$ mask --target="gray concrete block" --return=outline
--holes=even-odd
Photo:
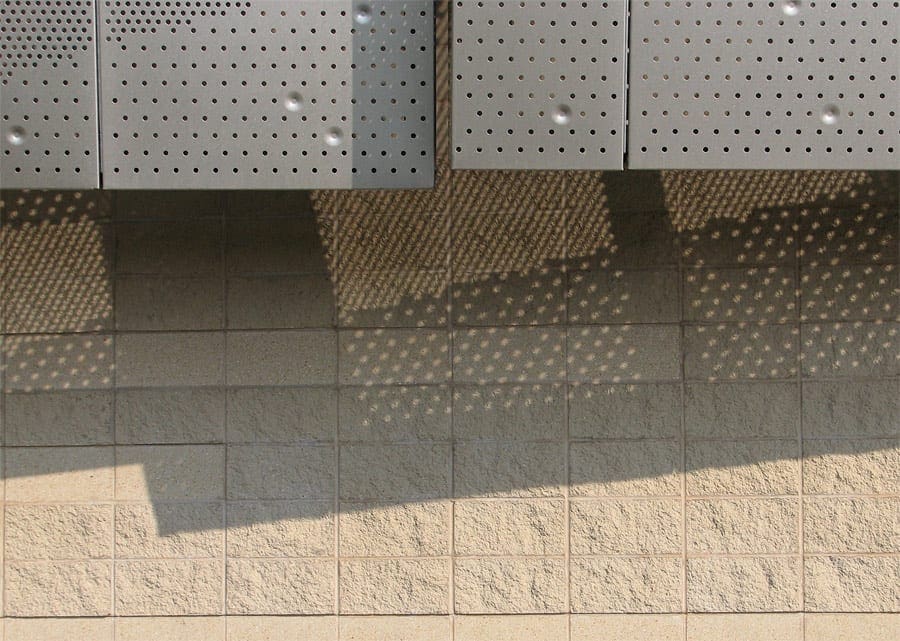
[[[222,279],[210,278],[167,278],[140,276],[123,276],[116,279],[116,328],[120,330],[209,330],[224,328],[224,288]]]
[[[121,387],[164,387],[221,385],[225,383],[224,334],[217,332],[193,332],[183,333],[119,334],[116,339],[116,384]]]
[[[342,387],[339,392],[340,418],[340,437],[342,441],[394,441],[449,440],[451,433],[451,408],[450,391],[447,386],[374,386],[370,387]]]
[[[563,440],[566,435],[566,408],[565,389],[562,384],[516,384],[486,386],[460,385],[453,388],[453,436],[459,440]]]
[[[333,446],[315,445],[290,446],[286,445],[233,445],[228,447],[227,474],[228,499],[232,500],[239,499],[333,499],[335,492],[336,473],[335,466],[335,455]]]
[[[335,332],[323,330],[308,331],[232,332],[227,333],[227,376],[229,385],[322,385],[335,383],[337,353]]]
[[[228,279],[228,328],[235,329],[322,328],[334,326],[334,297],[332,280],[326,275],[313,274],[298,276],[273,276]]]
[[[225,389],[197,388],[172,389],[123,389],[116,392],[116,441],[121,444],[206,443],[223,443],[225,435]]]
[[[681,331],[679,325],[607,325],[569,328],[567,339],[568,371],[569,381],[586,382],[607,382],[679,380],[681,376]]]
[[[640,384],[617,384],[609,385],[577,384],[569,387],[569,434],[572,439],[643,438],[675,438],[681,433],[681,388],[679,384]]]
[[[287,443],[303,441],[335,441],[337,429],[337,391],[331,387],[305,387],[301,388],[254,388],[232,389],[227,392],[228,443],[255,443],[274,442]]]
[[[800,389],[797,383],[702,383],[690,384],[685,387],[685,429],[688,438],[712,438],[797,437],[800,427]]]
[[[72,391],[19,393],[5,395],[5,444],[13,446],[56,445],[96,445],[113,443],[113,395],[111,391],[96,390],[86,391]]]

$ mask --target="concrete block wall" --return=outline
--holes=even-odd
[[[312,208],[306,193],[3,192],[2,249],[2,637],[6,641],[79,640],[552,641],[887,640],[900,637],[900,343],[897,174],[829,175],[823,188],[785,199],[741,173],[691,202],[690,196],[715,175],[634,172],[593,177],[603,196],[579,191],[580,174],[568,175],[559,199],[480,214],[478,202],[441,212],[361,214],[349,208]],[[507,195],[529,188],[510,173]],[[781,185],[802,179],[784,172]]]

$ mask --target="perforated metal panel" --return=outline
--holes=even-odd
[[[98,186],[98,135],[97,128],[95,8],[92,0],[0,0],[0,123],[3,129],[0,144],[0,186],[11,188],[89,188]]]
[[[453,10],[453,61],[452,128],[453,164],[454,168],[561,169],[615,169],[623,166],[625,125],[626,0],[546,1],[456,0]]]
[[[104,185],[121,188],[236,188],[429,187],[433,180],[433,8],[431,0],[306,0],[194,1],[105,0],[102,6],[101,103]]]
[[[629,166],[641,168],[900,168],[900,120],[897,113],[900,96],[898,89],[900,5],[896,0],[639,0],[632,2],[629,113]]]

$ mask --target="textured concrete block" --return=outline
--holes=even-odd
[[[567,223],[568,256],[578,268],[614,267],[637,268],[664,266],[675,267],[678,262],[677,238],[669,215],[660,201],[658,188],[644,189],[623,185],[618,192],[623,195],[618,200],[616,209],[604,215],[608,205],[602,202],[585,203],[569,212]],[[635,204],[647,195],[652,195],[650,199],[653,204],[643,210]],[[606,173],[603,178],[604,184],[615,179],[612,173]],[[584,191],[590,193],[595,190],[589,188]]]
[[[897,612],[900,601],[900,559],[897,555],[885,556],[834,556],[807,556],[804,562],[805,610],[811,612]]]
[[[54,447],[50,448],[6,448],[6,501],[27,502],[108,501],[114,498],[114,453],[112,447]]]
[[[342,503],[340,507],[340,554],[344,556],[438,556],[450,554],[450,503],[440,503],[406,503],[388,504]]]
[[[659,270],[620,270],[605,269],[582,272],[574,271],[569,274],[568,309],[568,322],[574,324],[619,323],[676,323],[681,320],[679,296],[679,277],[677,269]]]
[[[310,641],[337,641],[337,617],[330,616],[229,616],[227,620],[228,641],[275,641],[299,639],[310,639]]]
[[[890,380],[848,381],[807,381],[803,383],[803,433],[805,438],[889,436],[900,437],[900,423],[897,419],[900,414],[900,383]]]
[[[880,613],[826,613],[818,614],[808,613],[804,616],[807,633],[807,639],[814,639],[818,641],[856,641],[863,638],[869,641],[892,641],[900,636],[900,616],[895,613],[888,614]]]
[[[900,272],[896,265],[870,265],[829,264],[804,266],[801,281],[802,315],[804,320],[816,321],[839,320],[889,320],[897,318],[900,289]]]
[[[665,325],[606,325],[571,328],[567,335],[568,376],[570,381],[589,382],[656,381],[679,380],[681,376],[681,330],[677,324]]]
[[[121,444],[206,443],[223,443],[225,435],[225,393],[224,389],[195,388],[173,389],[135,389],[117,390],[115,404],[116,441]]]
[[[6,426],[5,443],[11,446],[99,445],[112,443],[113,433],[113,394],[108,391],[72,391],[17,393],[5,395]]]
[[[112,558],[113,507],[107,504],[70,505],[7,505],[5,511],[5,558],[10,560],[87,559]]]
[[[225,381],[223,334],[216,332],[121,334],[116,337],[116,383],[122,387],[162,387],[222,385]]]
[[[900,251],[898,247],[897,216],[898,205],[894,177],[887,172],[889,188],[865,185],[856,193],[856,198],[836,207],[829,207],[826,213],[822,208],[814,207],[802,212],[799,220],[801,233],[800,255],[802,264],[833,264],[897,262]],[[865,177],[871,178],[879,174],[872,172]]]
[[[572,615],[570,624],[571,628],[571,641],[594,641],[599,637],[607,641],[684,641],[684,623],[682,615],[652,614],[595,614],[591,615]]]
[[[249,445],[245,446],[228,446],[227,485],[229,499],[333,499],[335,491],[334,447],[328,446],[284,446]]]
[[[349,560],[340,562],[340,614],[387,614],[401,612],[408,614],[441,614],[449,612],[450,588],[450,559],[383,559],[379,560]]]
[[[689,558],[687,564],[687,604],[689,612],[763,612],[792,611],[800,609],[801,562],[798,557],[708,557],[704,558]]]
[[[115,608],[118,616],[164,615],[169,616],[223,614],[224,564],[222,560],[170,560],[117,561],[115,569]]]
[[[873,322],[860,322],[805,324],[801,326],[802,342],[802,374],[808,378],[826,377],[884,377],[900,375],[900,357],[897,352],[900,339],[900,323],[885,321]]]
[[[5,391],[65,390],[84,389],[107,389],[112,387],[116,367],[114,359],[114,338],[107,335],[68,335],[38,335],[6,337],[0,347],[5,360],[5,373],[3,382]]]
[[[333,555],[335,550],[334,533],[335,525],[334,506],[332,502],[318,501],[229,501],[227,514],[228,530],[227,553],[229,557],[308,557]]]
[[[566,638],[568,634],[567,615],[472,615],[470,616],[456,616],[454,623],[454,640],[459,641],[520,641],[524,639],[531,641],[555,641]]]
[[[376,386],[372,387],[343,387],[339,391],[340,435],[341,441],[394,441],[449,440],[451,432],[451,404],[449,387],[443,386]]]
[[[226,605],[229,614],[327,614],[334,612],[335,562],[330,560],[286,559],[229,559],[227,564]]]
[[[726,499],[722,500],[692,500],[687,503],[687,549],[689,554],[709,553],[716,554],[786,554],[799,552],[799,499]]]
[[[146,276],[122,276],[116,279],[115,300],[115,323],[118,330],[142,331],[147,330],[209,330],[222,329],[224,322],[224,284],[222,278],[173,278]]]
[[[30,257],[10,268],[4,265],[4,288],[2,302],[3,313],[0,317],[0,331],[10,335],[24,335],[41,333],[96,332],[113,330],[113,285],[108,275],[106,261],[97,253],[84,251],[91,256],[83,261],[90,264],[86,269],[88,275],[75,275],[79,270],[75,263],[82,260],[82,256],[70,252],[68,264],[45,265],[42,247],[40,258]],[[98,235],[92,231],[85,234],[92,237],[85,244],[99,243]],[[16,252],[5,252],[5,247],[0,247],[0,255],[9,256],[16,262]],[[30,277],[31,272],[42,272],[39,277]]]
[[[880,553],[900,553],[900,498],[895,497],[875,498],[847,498],[830,497],[805,499],[803,528],[806,553]]]
[[[227,308],[228,327],[232,329],[320,328],[334,327],[334,294],[332,280],[325,273],[301,276],[272,276],[228,279]]]
[[[523,327],[493,327],[484,329],[457,330],[453,334],[453,376],[456,383],[493,383],[525,382],[536,383],[563,381],[566,375],[565,354],[565,333],[563,329],[554,327],[527,328]]]
[[[336,389],[328,387],[304,387],[300,388],[246,388],[229,390],[227,397],[227,430],[229,443],[253,443],[272,442],[287,443],[305,441],[334,441],[337,429],[338,413]]]
[[[112,561],[98,561],[16,562],[10,561],[5,564],[5,616],[15,617],[109,616],[112,612],[111,593]]]
[[[285,217],[291,219],[307,218],[314,219],[315,214],[310,197],[310,192],[297,190],[231,190],[221,194],[225,200],[225,214],[230,218],[245,218],[253,220],[275,217]]]
[[[774,211],[759,211],[745,220],[731,215],[716,217],[700,214],[696,220],[684,220],[687,231],[681,235],[683,260],[688,264],[707,265],[754,265],[793,264],[796,259],[799,238],[795,223],[797,218],[794,211],[785,209]],[[676,205],[678,211],[691,207],[689,200]],[[682,199],[676,195],[680,189],[673,184],[672,198]],[[670,172],[673,177],[679,172]]]
[[[453,467],[455,496],[459,498],[474,497],[542,497],[561,496],[565,478],[565,447],[559,443],[501,442],[464,442],[455,444]]]
[[[123,222],[115,224],[116,244],[116,271],[120,274],[167,274],[183,276],[216,276],[222,272],[222,226],[219,220],[168,220],[149,222]]]
[[[795,438],[800,432],[800,386],[793,383],[760,383],[730,383],[690,384],[685,387],[685,430],[688,438]]]
[[[751,267],[743,268],[688,269],[684,276],[684,320],[706,322],[724,321],[733,322],[761,321],[774,322],[798,321],[798,289],[793,267]]]
[[[678,436],[681,430],[681,390],[679,384],[636,384],[596,385],[584,384],[571,387],[569,393],[569,432],[571,437],[576,439],[637,438],[670,438]]]
[[[784,379],[796,376],[799,366],[799,344],[800,334],[798,326],[793,324],[773,325],[742,323],[717,325],[689,326],[684,327],[684,375],[687,380],[704,381],[754,379]]]
[[[341,272],[337,277],[337,309],[339,326],[346,328],[405,328],[446,327],[448,323],[449,301],[449,272],[442,267],[434,271],[373,271],[371,266],[363,266],[360,271]]]
[[[378,329],[374,330],[344,330],[339,333],[340,384],[345,385],[414,384],[444,383],[450,379],[449,345],[449,333],[445,330],[419,329]]]
[[[453,322],[456,327],[535,325],[561,324],[566,318],[566,304],[564,295],[565,274],[557,269],[545,267],[520,273],[454,274],[454,282],[451,287]]]
[[[455,611],[460,614],[497,613],[552,613],[565,611],[565,594],[566,568],[564,558],[548,558],[520,557],[514,558],[480,559],[457,559],[455,563]]]
[[[803,442],[804,452],[803,476],[805,493],[813,494],[895,494],[900,492],[900,477],[896,474],[900,466],[900,439],[855,439],[851,440],[807,440]]]
[[[449,616],[424,616],[405,615],[397,616],[360,617],[348,616],[341,617],[339,621],[340,639],[347,641],[448,641],[452,639],[451,620]]]
[[[688,443],[686,449],[686,486],[688,495],[719,495],[736,494],[740,495],[793,494],[799,492],[799,447],[796,440],[759,440],[755,441],[713,441]]]
[[[115,550],[117,559],[136,558],[220,558],[224,552],[223,509],[222,503],[176,503],[130,504],[119,503],[115,509]]]
[[[733,641],[800,641],[804,640],[802,613],[743,613],[739,614],[691,614],[687,616],[687,641],[719,641],[726,639]]]
[[[220,499],[224,498],[225,448],[220,445],[163,445],[159,446],[118,446],[116,453],[116,496],[117,500],[138,501],[192,500],[197,501]]]
[[[5,622],[5,641],[114,641],[114,622],[112,618],[36,618],[16,619],[8,618]]]
[[[634,613],[651,612],[655,613],[676,612],[681,611],[682,577],[682,563],[680,558],[645,556],[641,557],[575,557],[571,559],[569,576],[571,596],[571,609],[573,613],[589,613],[620,612]]]
[[[336,345],[335,332],[323,330],[303,331],[253,332],[228,332],[227,337],[228,385],[325,385],[334,383],[336,375]]]
[[[681,500],[608,499],[604,500],[580,500],[571,502],[569,522],[571,553],[576,555],[613,554],[679,554],[682,546],[682,513]]]
[[[289,217],[285,218],[260,218],[228,221],[226,229],[226,261],[228,274],[293,274],[308,273],[325,274],[327,269],[322,239],[323,234],[315,217]]]
[[[451,452],[449,444],[371,445],[341,445],[340,462],[340,499],[351,501],[375,501],[448,497],[450,493],[450,470]]]
[[[658,496],[679,495],[681,491],[680,473],[681,461],[681,447],[678,441],[606,441],[586,443],[572,443],[569,449],[569,472],[570,494],[574,496]]]
[[[226,620],[222,617],[198,617],[162,616],[160,617],[118,617],[116,621],[116,641],[144,641],[151,638],[155,641],[225,641]]]
[[[540,385],[507,385],[486,387],[466,385],[455,387],[453,393],[454,421],[453,432],[456,439],[466,440],[485,439],[514,440],[556,440],[566,438],[566,406],[564,387],[560,384]]]
[[[562,500],[549,499],[515,500],[456,501],[454,508],[454,553],[463,556],[515,555],[564,555],[566,547],[566,525],[565,504]]]
[[[184,218],[221,216],[222,210],[222,192],[211,190],[120,190],[115,195],[115,216],[117,220],[148,220],[164,218]]]

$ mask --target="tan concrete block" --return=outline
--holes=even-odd
[[[47,265],[44,254],[38,260],[27,252],[7,252],[4,257],[13,255],[13,261],[26,259],[9,269],[4,265],[4,294],[2,302],[3,314],[0,318],[0,327],[5,334],[15,335],[58,332],[63,333],[76,332],[81,333],[111,331],[113,327],[113,285],[104,264],[105,260],[95,253],[89,261],[79,252],[73,252],[64,247],[58,248],[69,256],[70,264]],[[80,269],[69,270],[78,260],[89,264],[86,270],[94,272],[83,276],[74,274]],[[91,242],[99,244],[99,234],[93,236]],[[31,277],[30,273],[41,273],[39,277]],[[38,241],[43,245],[46,241],[42,239]]]
[[[802,324],[802,372],[805,377],[895,377],[900,375],[900,360],[897,356],[897,345],[900,323],[888,321]]]
[[[9,618],[5,620],[5,641],[114,641],[114,622],[112,618],[50,618],[16,619]]]
[[[227,379],[229,385],[327,385],[335,383],[337,352],[335,332],[327,330],[296,331],[228,332],[227,337]]]
[[[5,444],[12,446],[89,445],[111,444],[113,439],[113,394],[109,391],[72,391],[20,393],[10,394],[5,396],[6,426]]]
[[[85,504],[81,505],[7,505],[5,512],[5,558],[10,560],[91,559],[112,558],[113,507],[107,504]]]
[[[565,394],[562,384],[532,385],[515,385],[488,386],[490,387],[465,385],[454,387],[453,398],[454,438],[463,440],[484,439],[513,440],[541,440],[564,439],[566,433]]]
[[[807,556],[804,563],[805,585],[805,609],[811,612],[897,612],[900,601],[900,556]]]
[[[799,366],[799,328],[795,325],[770,325],[750,323],[689,326],[684,327],[684,375],[687,380],[706,381],[722,381],[748,379],[784,379],[796,376]]]
[[[135,331],[154,330],[207,330],[222,329],[224,325],[224,281],[220,278],[163,278],[152,276],[121,276],[116,279],[115,302],[115,321],[117,330]]]
[[[661,325],[604,325],[572,328],[567,335],[568,377],[570,381],[585,382],[624,382],[681,380],[680,352],[681,348],[681,330],[677,324]]]
[[[678,322],[681,318],[679,299],[679,277],[677,269],[659,270],[624,270],[602,269],[583,272],[575,270],[569,274],[568,317],[570,323],[586,324],[607,323],[651,323]]]
[[[19,562],[7,561],[5,565],[5,616],[18,617],[108,616],[112,611],[111,595],[112,561],[97,561]]]
[[[451,370],[449,355],[449,332],[443,329],[376,329],[372,330],[344,330],[339,333],[340,384],[345,385],[418,384],[442,383],[449,381]]]
[[[799,446],[797,440],[760,440],[756,441],[731,441],[689,442],[686,449],[686,461],[687,467],[686,484],[688,496],[736,494],[740,495],[793,494],[799,492]]]
[[[450,559],[420,559],[414,560],[385,559],[381,560],[349,560],[340,562],[340,614],[444,614],[449,612],[450,590]]]
[[[223,508],[222,503],[177,503],[127,504],[119,503],[115,509],[115,547],[117,559],[134,558],[209,558],[220,557],[224,551]]]
[[[683,615],[651,614],[587,614],[583,615],[571,615],[571,641],[594,641],[599,638],[608,641],[684,641],[684,626]]]
[[[344,387],[339,390],[340,436],[342,441],[394,441],[449,440],[451,433],[451,404],[449,387],[443,386],[375,386],[371,387]]]
[[[405,503],[387,504],[341,503],[340,526],[340,554],[346,556],[437,556],[450,554],[450,502],[436,503]]]
[[[900,421],[896,420],[900,413],[900,388],[896,380],[868,380],[862,381],[843,380],[839,381],[804,381],[803,386],[803,433],[805,438],[856,437],[884,436],[889,437],[900,437]]]
[[[117,617],[116,622],[116,641],[145,641],[149,639],[156,641],[224,641],[226,624],[224,617],[196,617],[162,616],[160,617]]]
[[[731,641],[803,641],[803,615],[799,613],[743,613],[741,614],[691,614],[687,616],[687,641],[720,641],[724,639]]]
[[[679,384],[629,384],[601,385],[584,384],[571,386],[569,394],[569,429],[571,438],[591,439],[624,438],[653,438],[660,439],[677,437],[681,431],[681,390]]]
[[[335,491],[334,447],[314,445],[307,446],[267,445],[233,445],[228,448],[227,486],[229,499],[333,499]]]
[[[227,641],[283,641],[296,639],[312,641],[337,641],[337,618],[333,616],[228,616],[227,621]]]
[[[687,385],[685,389],[685,430],[688,438],[797,438],[800,426],[800,388],[796,383],[776,383],[754,382],[750,383],[700,383]]]
[[[448,497],[450,493],[450,468],[451,452],[449,444],[373,445],[341,445],[340,460],[340,494],[342,500],[355,501],[377,501],[422,498],[437,498]]]
[[[572,557],[570,564],[570,574],[571,608],[573,613],[595,613],[612,612],[631,613],[651,612],[658,613],[681,611],[682,577],[682,563],[680,557]]]
[[[697,223],[705,219],[703,226],[681,234],[684,261],[688,264],[707,265],[764,265],[792,263],[796,260],[799,231],[795,229],[796,215],[791,209],[775,212],[761,211],[743,223],[730,216],[715,217],[702,213],[696,222],[685,220],[688,227],[699,227]],[[680,184],[677,173],[673,172],[669,176],[673,181],[668,191],[678,200],[677,215],[680,221],[687,211],[687,217],[697,216],[697,212],[689,212],[693,198],[682,199],[686,185]]]
[[[184,276],[191,275],[218,275],[222,268],[222,226],[219,220],[168,220],[149,222],[122,222],[115,225],[116,239],[116,271],[120,274],[171,274]]]
[[[224,564],[222,560],[171,560],[143,560],[117,561],[115,571],[115,604],[117,616],[165,615],[170,616],[223,614]]]
[[[115,405],[116,439],[119,444],[213,443],[224,443],[225,429],[225,392],[221,389],[195,388],[179,389],[125,389],[117,391]]]
[[[114,378],[114,337],[106,335],[87,335],[67,334],[63,335],[45,335],[7,336],[2,344],[2,351],[6,365],[3,383],[6,391],[66,390],[81,389],[108,389],[112,387]]]
[[[550,497],[563,495],[562,487],[565,483],[565,447],[563,443],[495,442],[461,442],[454,446],[454,490],[457,498],[481,497]]]
[[[689,558],[687,564],[687,603],[689,612],[753,612],[794,611],[800,609],[800,559],[796,557],[707,557],[703,558]]]
[[[886,552],[900,552],[900,498],[893,497],[879,498],[830,498],[807,498],[804,503],[804,527],[805,551],[809,553]]]
[[[564,294],[565,274],[557,269],[550,267],[543,267],[523,272],[455,273],[451,289],[454,325],[458,327],[483,326],[545,325],[560,324],[565,320],[566,306]]]
[[[678,441],[599,441],[587,443],[572,443],[569,450],[569,465],[570,495],[575,496],[658,496],[681,495],[680,469],[681,465],[681,447]]]
[[[114,487],[114,453],[112,447],[54,447],[50,448],[6,448],[6,501],[26,502],[108,501],[113,499]]]
[[[716,554],[758,554],[797,553],[799,544],[799,499],[749,499],[693,500],[687,502],[687,549],[689,554],[709,553]]]
[[[334,538],[335,520],[333,503],[322,501],[229,501],[227,511],[228,529],[227,552],[229,557],[286,557],[329,556],[334,555],[335,543]]]
[[[854,440],[804,440],[804,463],[803,467],[804,491],[810,494],[836,494],[847,493],[874,494],[900,494],[900,477],[896,472],[900,467],[900,439],[858,439]]]
[[[893,319],[897,317],[898,306],[897,301],[900,290],[900,273],[895,265],[838,265],[825,264],[804,266],[801,280],[802,312],[804,320],[819,321],[832,320]]]
[[[484,329],[457,330],[453,334],[453,374],[455,383],[545,383],[565,380],[565,333],[563,329],[554,327],[527,328],[523,327],[493,327]]]
[[[333,388],[317,387],[297,388],[254,388],[234,389],[228,390],[228,443],[280,442],[285,443],[301,441],[334,441],[338,419],[337,406],[337,393]]]
[[[405,615],[399,616],[360,617],[346,616],[339,619],[340,637],[343,641],[448,641],[452,640],[451,622],[449,616],[419,616]]]
[[[405,328],[446,327],[448,322],[449,302],[449,273],[444,267],[438,267],[434,271],[396,270],[374,270],[369,266],[360,266],[359,270],[341,272],[337,277],[337,304],[339,325],[343,328]]]
[[[255,274],[326,273],[327,268],[320,227],[315,217],[260,218],[228,221],[226,229],[226,254],[227,270],[229,274],[250,273]]]
[[[164,333],[120,334],[116,336],[116,382],[119,387],[164,387],[221,385],[225,383],[224,352],[224,335],[219,332],[169,332]]]
[[[578,500],[570,503],[570,537],[571,553],[578,555],[605,554],[668,554],[680,553],[682,544],[682,513],[680,500],[611,499],[607,500]]]
[[[900,637],[900,614],[894,613],[828,613],[816,614],[808,613],[804,615],[806,631],[806,639],[810,641],[858,641],[862,639],[869,641],[892,641]]]
[[[558,613],[566,611],[566,573],[565,560],[560,558],[513,557],[489,559],[457,559],[455,563],[455,611],[461,614],[498,613]]]
[[[703,322],[724,321],[730,322],[753,321],[784,322],[798,319],[798,289],[793,267],[760,266],[744,268],[703,268],[686,270],[684,277],[684,312],[686,320]]]
[[[328,614],[334,611],[335,564],[333,560],[289,559],[228,559],[226,576],[227,610],[229,614]]]
[[[220,445],[161,445],[157,446],[117,446],[116,495],[117,500],[151,502],[171,500],[189,500],[198,501],[224,499],[225,447]]]
[[[524,640],[535,641],[557,641],[568,637],[567,615],[483,615],[481,616],[456,616],[454,622],[454,640],[459,641],[520,641]]]
[[[561,555],[565,553],[566,543],[565,503],[561,500],[547,499],[516,500],[456,501],[454,508],[454,526],[455,554],[465,556],[512,555]]]
[[[228,280],[227,309],[228,327],[232,329],[321,328],[334,327],[334,285],[327,274],[299,276],[271,276],[247,278],[233,278]]]
[[[220,216],[222,211],[221,192],[213,190],[123,190],[116,193],[115,204],[115,216],[117,220],[129,221],[177,217],[181,219],[192,217],[205,217]]]

